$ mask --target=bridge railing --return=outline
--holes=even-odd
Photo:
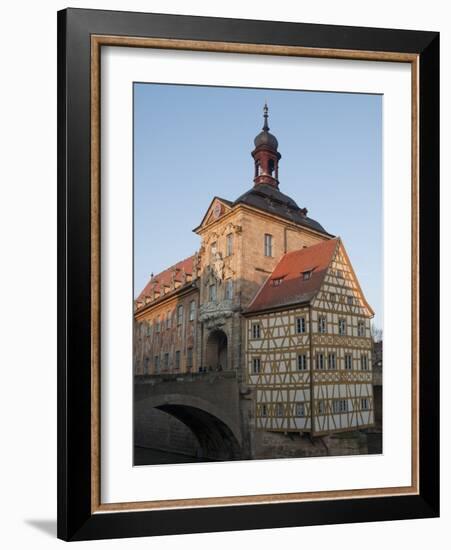
[[[200,381],[210,381],[224,379],[237,379],[237,371],[233,370],[228,370],[224,371],[191,372],[185,373],[169,373],[147,374],[142,374],[134,375],[134,383],[139,384],[146,383],[171,382],[178,381],[182,382],[199,380]]]

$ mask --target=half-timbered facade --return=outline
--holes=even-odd
[[[320,434],[369,426],[373,421],[371,371],[370,307],[366,302],[341,241],[329,233],[292,199],[279,191],[279,154],[277,139],[269,132],[267,109],[265,105],[263,129],[254,140],[254,186],[234,201],[214,196],[195,232],[200,238],[199,249],[193,255],[152,277],[135,301],[134,322],[134,371],[136,375],[234,370],[240,382],[255,390],[254,414],[256,427],[263,430],[309,432]]]
[[[363,294],[341,240],[336,238],[307,248],[285,254],[245,312],[247,320],[246,358],[249,384],[256,388],[256,424],[259,429],[287,432],[301,431],[319,435],[334,432],[354,430],[372,426],[374,422],[370,321],[373,313]]]

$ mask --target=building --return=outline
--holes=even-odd
[[[367,427],[373,423],[370,320],[374,314],[365,299],[342,242],[327,231],[293,200],[279,191],[279,162],[281,158],[276,137],[269,132],[267,107],[265,104],[263,129],[254,140],[254,186],[234,201],[214,197],[195,232],[200,236],[200,248],[194,255],[153,276],[135,301],[134,368],[136,375],[158,375],[166,373],[199,373],[215,371],[235,371],[239,382],[249,387],[255,397],[253,411],[256,428],[261,430],[307,432],[318,435]]]

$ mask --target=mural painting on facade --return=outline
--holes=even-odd
[[[135,288],[133,331],[135,465],[148,464],[382,453],[382,335],[374,326],[375,311],[368,301],[349,251],[338,227],[330,227],[326,220],[317,221],[292,198],[284,194],[279,141],[269,129],[269,105],[264,102],[261,131],[255,136],[249,163],[249,173],[230,174],[243,181],[241,196],[222,198],[222,189],[215,190],[212,174],[210,204],[198,205],[197,251],[151,277],[139,288]],[[150,243],[142,255],[149,273],[154,269],[156,239],[164,241],[164,232],[159,227],[148,241],[144,234],[134,243]],[[318,200],[333,202],[335,197],[318,195]],[[170,195],[177,197],[176,181]],[[139,184],[152,187],[151,179]],[[208,149],[208,143],[200,143],[199,147]]]

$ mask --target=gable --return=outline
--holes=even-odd
[[[312,304],[315,307],[327,309],[340,313],[347,313],[371,317],[375,314],[367,301],[364,295],[345,249],[341,241],[338,246],[329,265],[320,288]]]
[[[231,211],[232,203],[225,199],[218,197],[214,197],[209,206],[200,224],[194,231],[196,231],[222,218],[226,214]]]

